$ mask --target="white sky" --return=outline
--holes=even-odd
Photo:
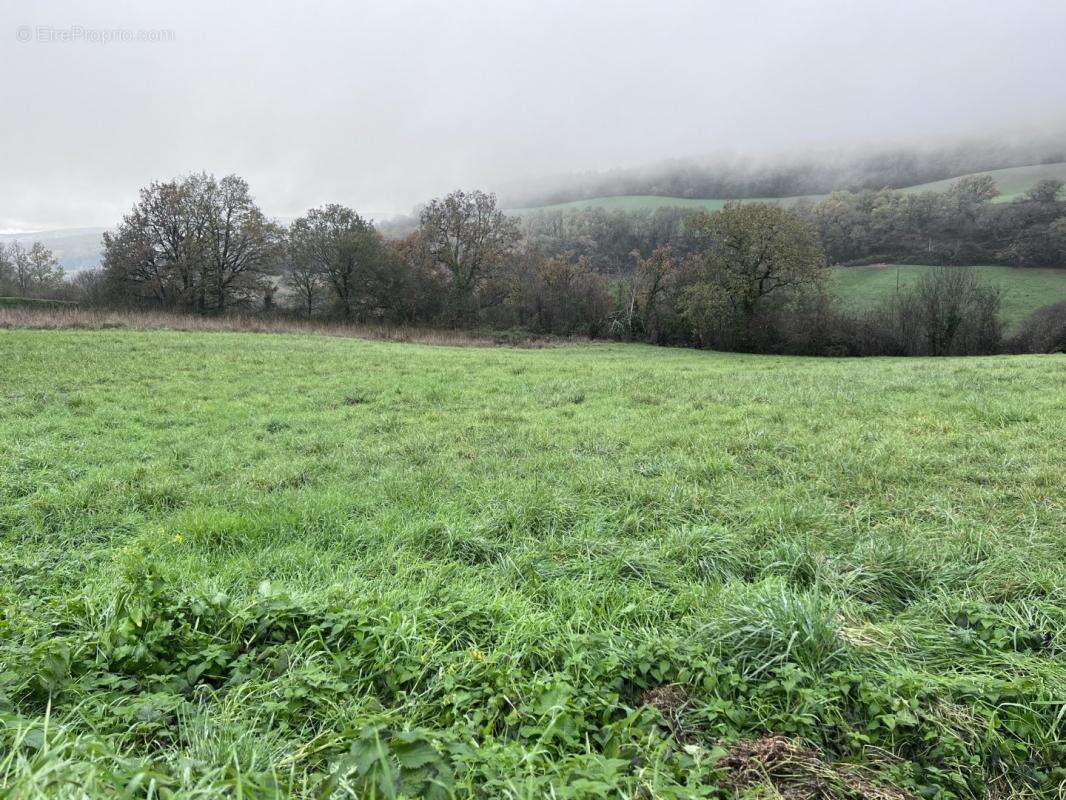
[[[195,2],[0,2],[0,230],[113,224],[133,202],[140,185],[199,169],[246,176],[265,211],[285,216],[325,202],[342,202],[374,216],[407,211],[417,202],[457,187],[491,189],[544,174],[613,167],[728,150],[752,153],[1044,129],[1066,115],[1066,0],[796,0],[684,0],[657,2],[530,0],[415,2],[400,0],[291,3]],[[40,42],[36,26],[171,30],[171,42]],[[33,41],[19,42],[21,26],[29,26]]]

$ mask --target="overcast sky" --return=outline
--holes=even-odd
[[[456,187],[495,189],[525,177],[729,151],[763,153],[813,146],[882,143],[1045,128],[1063,121],[1066,105],[1066,0],[802,0],[663,0],[643,2],[572,0],[406,2],[402,0],[291,3],[183,2],[0,2],[0,230],[113,224],[147,182],[193,171],[236,172],[247,178],[264,211],[284,216],[333,200],[380,217]],[[110,28],[170,41],[99,41]],[[70,34],[78,41],[40,41]]]

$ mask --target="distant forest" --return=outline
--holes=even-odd
[[[492,193],[457,191],[426,203],[415,217],[382,227],[342,204],[317,207],[285,225],[263,213],[243,178],[196,173],[150,184],[115,228],[103,235],[102,266],[65,276],[55,255],[42,243],[0,245],[0,298],[72,301],[86,307],[165,310],[204,315],[251,312],[388,325],[524,331],[539,335],[582,336],[742,351],[831,355],[947,355],[1066,349],[1066,304],[1050,302],[1010,335],[1004,328],[1000,292],[955,265],[994,264],[1026,268],[1066,266],[1066,185],[1058,178],[1043,178],[1005,203],[993,176],[969,174],[929,191],[905,192],[892,187],[911,186],[965,173],[1066,158],[1046,141],[1020,145],[960,145],[938,149],[902,149],[817,163],[813,160],[742,165],[670,165],[573,179],[570,188],[542,196],[543,202],[624,193],[740,199],[711,214],[673,206],[629,212],[567,207],[512,213]],[[868,310],[845,306],[829,290],[829,264],[908,263],[946,267]],[[755,198],[820,194],[784,203],[755,203]]]
[[[727,158],[702,160],[676,159],[633,168],[550,177],[501,194],[503,207],[524,208],[607,196],[644,195],[685,198],[711,198],[734,199],[791,197],[844,190],[853,192],[906,187],[977,172],[1019,166],[1066,161],[1066,135],[1016,143],[974,141],[933,148],[897,147],[859,154],[832,155],[822,152],[762,160]]]
[[[865,312],[842,306],[829,290],[827,264],[873,260],[948,265],[998,262],[1024,268],[1066,264],[1066,201],[1063,181],[1045,178],[1012,202],[992,203],[1001,192],[991,176],[966,176],[941,192],[906,193],[890,190],[833,193],[814,203],[732,202],[713,214],[666,207],[649,214],[608,213],[600,209],[557,209],[515,218],[501,211],[493,194],[457,191],[426,204],[413,230],[401,237],[389,237],[353,209],[335,204],[314,208],[285,227],[263,215],[243,178],[200,173],[148,185],[115,229],[104,235],[104,266],[65,279],[52,254],[39,244],[0,249],[0,294],[74,301],[86,306],[177,311],[206,315],[251,311],[361,323],[523,331],[742,351],[823,355],[952,355],[1066,349],[1066,303],[1041,308],[1014,335],[1005,336],[1000,292],[968,271],[947,266]]]

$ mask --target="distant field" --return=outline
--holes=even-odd
[[[580,208],[599,208],[629,211],[643,211],[666,207],[681,207],[714,211],[720,208],[728,201],[721,199],[701,199],[666,197],[647,195],[601,197],[536,207],[512,209],[510,213],[525,214],[538,211]],[[1055,178],[1066,181],[1066,162],[1051,164],[1010,168],[990,171],[974,174],[989,175],[996,179],[1001,191],[995,202],[1007,202],[1021,195],[1043,178]],[[934,190],[943,191],[959,178],[954,178],[907,187],[900,190],[909,193]],[[794,202],[801,197],[781,198],[748,198],[746,202]],[[825,195],[806,195],[802,198],[817,200]]]
[[[0,796],[7,798],[311,798],[576,800],[786,797],[809,800],[1061,797],[1066,750],[1062,729],[1066,660],[1066,495],[1061,434],[1066,427],[1066,356],[940,359],[817,359],[736,355],[632,345],[589,345],[530,350],[397,344],[308,335],[166,332],[1,330],[0,371]]]
[[[1001,193],[993,202],[1008,202],[1022,195],[1040,180],[1050,178],[1066,181],[1066,162],[1052,164],[1018,167],[995,170],[975,174],[992,176],[996,180]],[[958,178],[944,180],[907,187],[901,191],[915,193],[923,191],[942,191],[950,187]]]
[[[1003,316],[1009,327],[1023,321],[1036,308],[1066,299],[1066,269],[1023,269],[999,266],[973,266],[982,279],[1001,286],[1003,290]],[[837,267],[833,269],[833,287],[839,296],[854,307],[863,307],[872,305],[895,290],[898,282],[901,287],[911,285],[924,272],[932,268],[926,266],[906,265],[879,265],[855,267]]]

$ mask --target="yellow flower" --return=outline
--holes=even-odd
[[[174,543],[179,543],[183,540],[182,533],[178,533],[174,535],[173,539]]]

